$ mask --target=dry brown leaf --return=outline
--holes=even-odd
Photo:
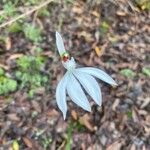
[[[116,109],[120,102],[120,99],[116,99],[112,106],[112,110],[115,111],[116,111]]]
[[[79,14],[82,14],[83,12],[83,8],[81,7],[75,6],[72,8],[72,12]]]
[[[141,115],[145,116],[149,113],[147,111],[143,110],[138,110],[139,115]]]
[[[12,114],[8,114],[7,116],[10,120],[15,121],[20,121],[20,118],[16,115],[18,114],[13,113]]]
[[[8,66],[1,64],[0,63],[0,68],[2,68],[6,70],[9,70],[9,66]]]
[[[142,104],[141,107],[142,109],[148,105],[150,104],[150,97],[148,97],[144,99]]]
[[[119,141],[117,141],[111,144],[111,145],[106,148],[106,150],[120,150],[122,145],[123,144]]]
[[[78,116],[75,110],[73,110],[72,109],[71,114],[74,120],[77,120]]]
[[[134,122],[139,122],[139,118],[136,110],[134,108],[132,111],[132,117]]]
[[[45,93],[45,87],[40,87],[36,89],[35,92],[37,94],[43,95],[41,94]]]
[[[135,144],[132,144],[130,150],[136,150],[136,148]]]
[[[98,57],[102,56],[103,52],[101,48],[96,46],[95,49],[95,51]]]
[[[10,55],[10,58],[9,56],[8,61],[19,58],[23,56],[23,54],[21,54],[17,53],[17,54]]]
[[[94,128],[90,122],[90,118],[88,114],[85,114],[85,115],[79,118],[79,122],[91,131],[94,131]]]
[[[146,150],[146,146],[144,145],[143,144],[142,150]]]
[[[101,14],[96,11],[92,11],[91,14],[97,17],[101,16],[99,15]]]
[[[55,57],[54,56],[53,52],[51,51],[47,51],[45,52],[46,51],[42,52],[42,55],[47,56],[51,58]]]
[[[119,16],[123,17],[127,15],[127,13],[122,11],[118,11],[115,13]]]
[[[145,132],[147,136],[150,136],[150,127],[149,127],[145,125],[144,126],[143,125]]]
[[[146,118],[147,125],[148,124],[150,124],[150,116],[149,114]]]
[[[35,110],[39,113],[41,113],[41,108],[39,103],[35,101],[32,101],[32,105]]]
[[[101,145],[99,144],[95,144],[93,145],[88,147],[87,150],[102,150],[103,149]]]
[[[33,145],[30,139],[26,137],[23,137],[23,140],[26,146],[30,148],[34,147],[33,146]]]
[[[57,111],[54,109],[50,109],[47,113],[48,117],[58,117],[59,114],[58,111]]]
[[[93,41],[92,35],[89,33],[85,31],[82,31],[78,33],[79,38],[80,37],[83,36],[87,42],[89,42]]]
[[[10,37],[7,37],[5,40],[5,44],[6,50],[10,50],[11,48],[11,41]]]
[[[62,118],[60,119],[59,119],[55,128],[57,132],[58,133],[62,133],[66,131],[68,126],[67,122],[65,122]]]

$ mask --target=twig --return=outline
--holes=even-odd
[[[48,0],[44,2],[37,6],[36,6],[32,9],[20,15],[15,18],[11,19],[11,20],[0,25],[0,28],[2,28],[8,25],[10,25],[14,22],[29,15],[35,11],[45,6],[54,1],[55,0]]]

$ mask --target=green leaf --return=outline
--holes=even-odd
[[[29,97],[32,98],[33,98],[35,91],[34,89],[31,89],[28,94]]]
[[[128,118],[130,118],[131,120],[132,116],[132,111],[128,111],[127,114]]]
[[[0,76],[4,75],[4,71],[1,67],[0,70]]]
[[[150,77],[150,68],[149,67],[145,67],[143,68],[142,69],[142,73],[149,77]]]
[[[110,27],[110,25],[105,21],[103,21],[100,26],[100,31],[102,35],[108,32],[108,31]]]
[[[13,150],[19,150],[19,144],[17,140],[14,140],[12,144],[12,146]]]
[[[136,73],[134,72],[130,69],[123,69],[120,71],[120,75],[121,74],[126,77],[128,78],[132,78],[136,76]]]

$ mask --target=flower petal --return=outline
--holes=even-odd
[[[102,80],[107,83],[112,85],[116,86],[117,84],[108,74],[101,70],[96,68],[88,67],[83,67],[85,68],[80,68],[76,69],[76,70],[86,73],[90,74],[100,79],[101,80]]]
[[[61,55],[65,52],[66,52],[64,45],[63,39],[62,38],[60,34],[56,31],[56,44],[60,55]]]
[[[79,83],[72,73],[70,73],[69,76],[69,81],[67,85],[67,92],[69,96],[72,100],[72,101],[84,109],[88,111],[91,111],[91,108],[86,96],[83,91],[80,84]]]
[[[98,105],[101,105],[102,101],[102,97],[100,88],[96,80],[90,75],[86,73],[85,73],[75,70],[73,73],[75,76],[79,81],[84,88],[87,92],[93,99]]]
[[[67,108],[66,97],[66,88],[68,80],[68,73],[66,73],[59,83],[56,90],[56,101],[59,108],[62,112],[63,113],[64,121],[66,117]]]

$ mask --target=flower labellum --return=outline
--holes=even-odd
[[[60,54],[63,66],[67,69],[67,71],[64,76],[60,81],[58,84],[56,91],[56,101],[59,108],[62,111],[64,119],[66,118],[67,108],[66,95],[67,93],[74,103],[75,103],[85,110],[90,112],[91,110],[90,104],[84,92],[84,90],[88,93],[95,102],[97,104],[100,106],[101,106],[102,101],[102,97],[101,90],[95,78],[93,77],[95,77],[111,85],[115,86],[117,85],[116,83],[108,74],[101,70],[96,68],[90,67],[77,68],[76,65],[76,63],[73,57],[70,58],[69,54],[66,51],[64,45],[63,40],[61,36],[57,31],[56,34],[56,43],[58,50],[59,54]]]

